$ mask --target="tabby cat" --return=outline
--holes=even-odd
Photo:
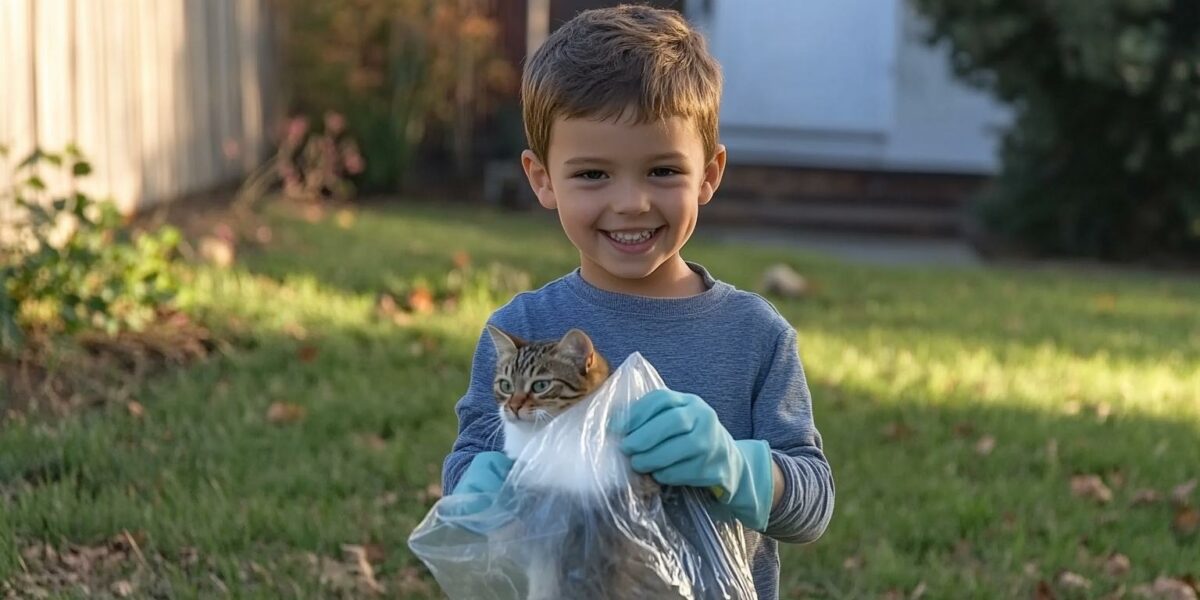
[[[608,490],[608,502],[578,502],[578,492],[596,483],[588,477],[589,469],[567,462],[574,457],[548,456],[544,460],[564,461],[555,467],[555,482],[536,491],[536,505],[529,507],[527,524],[543,521],[567,522],[567,537],[551,548],[528,547],[531,557],[528,575],[529,600],[625,598],[669,598],[678,596],[661,581],[649,564],[656,562],[612,522],[609,508],[620,503],[644,515],[662,514],[659,487],[649,476],[634,477],[633,496],[621,496],[626,490]],[[494,389],[505,437],[504,452],[514,460],[542,427],[599,388],[610,374],[608,363],[595,349],[590,338],[580,329],[571,329],[559,340],[528,342],[488,324],[497,353]]]

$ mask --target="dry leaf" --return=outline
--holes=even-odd
[[[359,439],[362,444],[374,451],[384,451],[387,447],[387,441],[377,434],[373,433],[368,433],[359,435]]]
[[[440,482],[434,482],[429,484],[422,490],[418,492],[418,500],[423,503],[430,504],[434,503],[443,497],[443,489]]]
[[[1078,475],[1071,478],[1071,488],[1072,492],[1075,496],[1093,500],[1099,503],[1107,503],[1112,501],[1112,492],[1097,475]]]
[[[338,226],[343,229],[348,229],[352,227],[356,220],[356,215],[353,211],[346,209],[342,209],[336,215],[336,221]]]
[[[269,226],[261,225],[255,229],[255,238],[258,243],[265,245],[270,243],[273,238],[273,231]]]
[[[392,295],[387,293],[383,293],[378,296],[376,307],[378,314],[382,316],[389,317],[400,311],[398,304]]]
[[[409,309],[417,313],[429,313],[433,311],[435,307],[434,297],[431,291],[427,288],[423,286],[418,286],[411,291],[408,296],[407,301]]]
[[[315,223],[319,222],[325,217],[325,209],[319,205],[309,205],[303,210],[302,215],[304,219],[311,223]]]
[[[286,424],[298,422],[306,416],[306,409],[302,406],[290,403],[277,401],[272,403],[267,410],[266,417],[267,421],[274,424]]]
[[[860,555],[853,555],[846,558],[843,562],[843,569],[852,571],[861,569],[865,563],[864,558]]]
[[[780,263],[768,267],[760,280],[760,288],[768,295],[773,295],[792,299],[801,298],[810,292],[810,286],[807,280],[788,265]]]
[[[1160,495],[1155,489],[1143,489],[1136,492],[1136,493],[1132,501],[1132,506],[1137,506],[1156,503],[1162,499]]]
[[[1062,588],[1073,591],[1084,591],[1090,589],[1092,585],[1091,581],[1081,575],[1068,571],[1062,571],[1057,578],[1057,584]]]
[[[1194,588],[1184,581],[1163,576],[1159,576],[1152,584],[1144,584],[1134,588],[1134,594],[1140,597],[1158,600],[1197,600],[1197,594]]]
[[[890,441],[900,441],[911,437],[914,432],[914,430],[906,424],[902,422],[890,422],[882,428],[881,434]]]
[[[460,249],[453,254],[452,260],[455,267],[459,269],[464,269],[470,266],[471,260],[470,254],[465,250]]]
[[[927,590],[926,582],[922,581],[912,590],[909,596],[909,600],[918,600],[923,597]]]
[[[1194,508],[1183,506],[1178,507],[1172,520],[1172,529],[1177,533],[1184,536],[1189,536],[1195,534],[1200,528],[1200,511]]]
[[[1112,313],[1115,309],[1117,300],[1115,295],[1109,294],[1101,294],[1093,297],[1093,305],[1097,313]]]
[[[285,323],[281,328],[281,332],[298,341],[305,340],[308,336],[307,330],[301,325],[293,321]]]
[[[300,361],[306,363],[310,363],[314,361],[318,355],[318,350],[315,346],[309,345],[304,345],[299,348],[297,354]]]
[[[1037,584],[1034,593],[1034,600],[1056,600],[1056,597],[1050,584],[1044,580],[1040,580]]]
[[[1128,574],[1131,568],[1131,564],[1128,557],[1119,553],[1115,553],[1107,558],[1104,563],[1104,571],[1111,577],[1122,577]]]
[[[120,580],[113,583],[111,587],[112,593],[117,596],[122,598],[130,596],[133,592],[133,586],[128,580]]]
[[[1171,498],[1173,503],[1180,506],[1189,504],[1190,497],[1200,480],[1192,479],[1173,488],[1171,494]]]
[[[972,424],[968,422],[960,422],[955,424],[952,428],[954,435],[959,438],[966,438],[973,437],[976,432],[976,427]]]
[[[995,449],[996,441],[994,437],[990,435],[985,435],[979,439],[975,446],[975,452],[980,455],[985,456],[990,454]]]
[[[363,546],[357,545],[342,545],[342,549],[347,555],[348,560],[353,566],[361,582],[366,585],[368,589],[375,593],[383,593],[384,589],[378,582],[375,577],[374,571],[368,558],[367,550]]]
[[[144,416],[144,407],[139,402],[135,401],[129,401],[127,404],[127,409],[130,415],[135,418],[140,418]]]
[[[236,252],[234,244],[227,240],[217,237],[211,236],[207,236],[200,239],[199,244],[199,252],[201,257],[208,262],[222,268],[227,268],[231,266],[235,259]]]

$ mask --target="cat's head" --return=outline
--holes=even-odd
[[[591,340],[583,331],[576,329],[569,330],[560,340],[530,343],[489,324],[488,329],[497,353],[494,391],[502,417],[510,422],[540,423],[550,420],[577,403],[594,390],[607,378],[609,371],[607,363],[595,349]]]

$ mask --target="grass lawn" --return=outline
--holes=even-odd
[[[782,549],[782,597],[1030,598],[1043,581],[1061,597],[1101,595],[1167,577],[1200,576],[1200,536],[1193,521],[1200,491],[1173,502],[1172,489],[1200,475],[1200,281],[1177,277],[1054,270],[870,268],[779,250],[693,241],[684,254],[729,282],[750,289],[766,265],[785,260],[818,284],[814,297],[774,303],[798,329],[817,419],[838,486],[837,508],[830,528],[816,544]],[[548,219],[465,208],[365,207],[354,220],[310,222],[282,211],[272,211],[273,239],[263,251],[243,254],[232,269],[195,268],[185,307],[234,343],[231,349],[202,364],[154,378],[138,394],[142,416],[121,405],[95,408],[62,419],[17,421],[0,430],[0,581],[16,582],[43,563],[28,549],[42,543],[63,549],[121,546],[112,539],[132,539],[99,593],[133,592],[133,596],[207,597],[227,592],[239,597],[348,597],[345,544],[362,546],[388,596],[437,597],[405,546],[406,537],[426,511],[457,426],[452,407],[466,387],[473,347],[485,318],[506,296],[472,293],[451,309],[397,321],[375,310],[379,292],[401,292],[418,279],[443,283],[461,249],[478,265],[501,264],[528,272],[537,287],[576,266],[578,260],[559,229]],[[1082,489],[1085,479],[1086,474],[1099,476],[1105,488]],[[1127,573],[1108,558],[1117,552],[1129,559]]]

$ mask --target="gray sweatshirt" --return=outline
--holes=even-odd
[[[820,537],[831,519],[834,502],[834,484],[830,466],[822,451],[822,439],[814,424],[810,395],[798,353],[796,331],[764,298],[715,279],[701,266],[690,262],[689,266],[704,278],[707,290],[697,296],[675,299],[648,298],[604,291],[587,283],[577,270],[534,291],[519,294],[493,314],[488,322],[529,341],[561,338],[570,328],[582,328],[592,339],[598,352],[615,368],[634,352],[640,352],[658,371],[669,389],[698,395],[711,405],[733,438],[766,440],[785,478],[782,498],[771,512],[765,532],[748,532],[747,547],[759,599],[778,599],[779,562],[776,542],[807,543]],[[456,405],[460,432],[443,466],[443,488],[452,491],[477,452],[502,449],[504,440],[495,435],[497,405],[493,392],[495,349],[485,329],[476,347],[469,389]]]

